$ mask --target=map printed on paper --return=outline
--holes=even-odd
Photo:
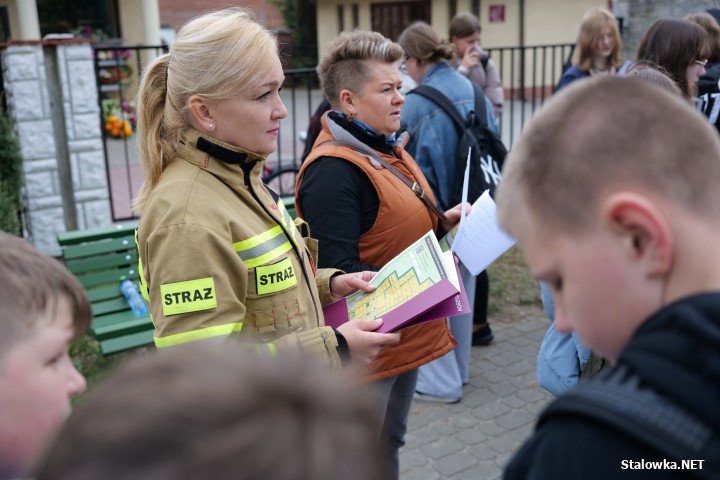
[[[387,264],[380,270],[370,283],[377,288],[371,293],[357,292],[346,297],[349,320],[370,320],[381,317],[386,313],[398,307],[447,277],[446,268],[441,257],[441,251],[434,233],[430,231]]]

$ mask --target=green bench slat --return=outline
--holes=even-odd
[[[108,284],[113,283],[119,291],[121,281],[125,279],[130,279],[137,282],[138,275],[135,266],[121,270],[108,270],[103,272],[78,276],[77,277],[80,282],[85,289]]]
[[[67,261],[79,258],[89,257],[106,253],[111,253],[120,251],[125,252],[131,252],[135,250],[135,245],[134,236],[125,236],[123,237],[89,243],[65,246],[62,247],[62,253],[63,259]]]
[[[92,306],[92,312],[95,317],[100,317],[104,315],[121,311],[126,311],[129,307],[124,297],[119,297],[114,299],[93,303]]]
[[[137,266],[137,254],[133,248],[133,251],[116,252],[111,254],[67,261],[65,265],[71,272],[78,276],[84,273],[94,271],[125,266]]]
[[[132,317],[122,321],[118,321],[104,324],[97,324],[93,323],[92,331],[94,336],[100,341],[127,335],[148,330],[153,331],[154,327],[149,315],[139,317]]]
[[[122,296],[118,284],[110,284],[108,285],[94,288],[86,289],[86,293],[92,305],[93,304],[106,300],[108,300]]]
[[[153,344],[153,330],[147,330],[129,335],[111,339],[99,342],[102,355],[107,355],[151,344]]]
[[[135,318],[133,313],[129,308],[123,311],[117,312],[112,313],[97,317],[95,317],[92,323],[92,328],[100,327],[114,323],[123,322]]]
[[[68,245],[74,245],[86,242],[92,242],[120,237],[130,236],[134,236],[134,231],[138,224],[137,222],[120,225],[115,225],[108,227],[96,228],[85,230],[70,231],[61,233],[57,235],[58,242],[61,247]]]

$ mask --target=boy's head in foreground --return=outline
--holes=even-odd
[[[720,258],[717,253],[720,234],[720,140],[708,121],[681,99],[635,78],[600,77],[573,84],[549,101],[530,123],[508,156],[497,195],[499,224],[517,239],[535,276],[551,285],[555,302],[555,321],[559,331],[575,331],[588,346],[607,359],[616,360],[638,326],[660,307],[689,294],[720,289]]]
[[[372,393],[351,385],[349,380],[300,355],[275,359],[262,358],[250,351],[234,348],[219,351],[194,345],[135,358],[120,367],[84,397],[74,411],[35,477],[39,480],[109,480],[142,479],[162,480],[213,479],[353,480],[389,478],[377,428],[377,414]]]
[[[85,389],[85,380],[75,368],[68,355],[69,342],[86,331],[91,318],[90,307],[80,284],[59,262],[43,254],[23,239],[0,232],[0,479],[16,477],[27,473],[70,412],[70,397]]]

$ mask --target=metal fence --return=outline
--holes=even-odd
[[[139,79],[143,68],[154,58],[167,50],[164,46],[105,46],[94,48],[99,100],[101,111],[100,121],[104,132],[104,147],[113,221],[122,221],[134,218],[129,203],[138,193],[142,180],[138,159],[138,151],[135,132],[135,101]],[[519,134],[524,124],[551,94],[572,54],[573,44],[559,44],[525,47],[508,47],[487,49],[497,66],[506,91],[506,101],[499,123],[503,140],[509,148]],[[307,128],[310,117],[322,98],[314,68],[287,69],[281,96],[290,114],[281,123],[277,151],[268,158],[266,175],[281,171],[295,171],[299,168],[304,144],[302,137]],[[290,178],[273,185],[284,194],[292,194],[293,174]]]
[[[503,47],[485,49],[497,66],[506,94],[506,101],[499,122],[502,137],[508,148],[512,145],[527,121],[552,93],[559,81],[565,68],[569,65],[574,49],[574,44],[555,44],[523,47]]]
[[[131,201],[137,194],[142,183],[142,176],[139,165],[135,129],[135,105],[139,80],[144,66],[161,54],[167,51],[167,46],[95,46],[94,51],[101,127],[103,132],[103,143],[110,200],[111,213],[113,221],[121,221],[134,218],[130,208]]]

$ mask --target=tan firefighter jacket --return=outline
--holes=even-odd
[[[291,219],[281,202],[276,202],[260,179],[265,158],[203,135],[190,128],[183,136],[178,149],[178,158],[166,168],[143,210],[137,234],[142,292],[147,295],[155,330],[154,339],[157,347],[162,348],[198,341],[224,341],[230,339],[261,345],[272,353],[287,347],[319,353],[333,368],[340,365],[336,336],[332,328],[324,326],[322,306],[331,302],[329,283],[332,275],[341,271],[332,269],[314,270],[314,260],[317,256],[317,241],[309,239],[309,229],[303,221]]]

